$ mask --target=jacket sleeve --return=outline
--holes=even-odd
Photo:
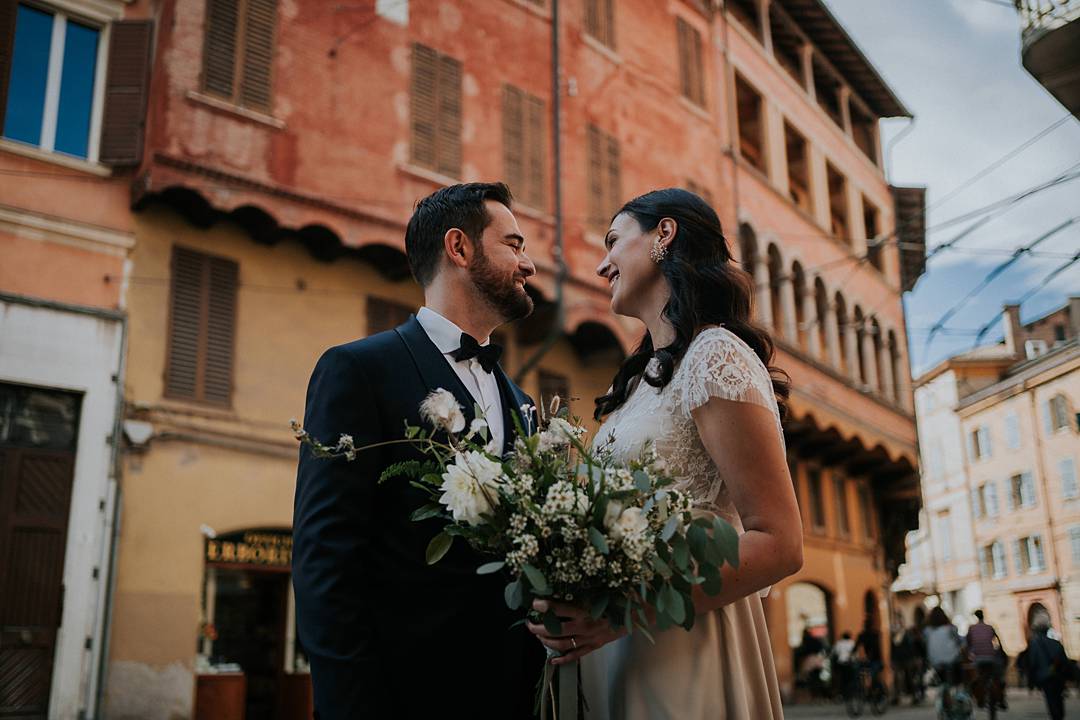
[[[306,445],[300,450],[294,511],[293,578],[300,640],[310,660],[316,709],[320,718],[348,718],[372,715],[379,686],[373,625],[379,620],[371,616],[369,598],[374,589],[370,574],[373,503],[383,453],[379,450],[360,451],[354,460],[317,458]],[[368,379],[355,352],[343,346],[327,351],[316,364],[308,389],[304,425],[310,435],[324,444],[335,445],[341,433],[352,435],[356,448],[381,440],[381,424],[378,409]]]

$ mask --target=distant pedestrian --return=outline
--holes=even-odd
[[[1049,619],[1044,616],[1039,616],[1032,622],[1032,634],[1029,641],[1025,659],[1025,668],[1030,686],[1038,687],[1044,694],[1049,715],[1051,720],[1063,720],[1065,716],[1064,705],[1064,693],[1065,683],[1071,673],[1072,664],[1068,658],[1061,643],[1049,637],[1050,624]]]
[[[959,681],[959,664],[961,660],[962,645],[956,626],[952,624],[941,606],[933,608],[928,619],[925,634],[928,661],[945,685],[954,684]]]
[[[969,628],[965,641],[966,650],[975,666],[982,689],[983,702],[996,702],[1007,710],[1007,702],[999,684],[1004,670],[1004,653],[998,636],[995,629],[984,621],[984,612],[977,609],[974,613],[977,622]]]

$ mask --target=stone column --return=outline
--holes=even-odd
[[[772,320],[773,316],[771,304],[771,296],[768,269],[767,263],[759,256],[756,261],[753,272],[755,287],[755,302],[757,313],[757,322],[766,327],[772,327]]]
[[[883,340],[881,348],[879,365],[880,364],[883,373],[879,379],[880,383],[881,393],[888,399],[892,401],[896,401],[898,397],[895,390],[895,381],[891,353],[886,341],[887,335]]]
[[[783,316],[784,326],[782,329],[783,334],[792,344],[797,345],[797,331],[795,305],[795,296],[794,283],[789,273],[785,273],[786,278],[781,281],[780,290],[780,298],[783,309]]]
[[[803,300],[803,306],[806,311],[806,322],[808,338],[808,349],[811,357],[820,360],[824,360],[824,350],[821,346],[819,329],[822,323],[827,322],[828,317],[819,317],[814,286],[811,282],[807,287],[805,296]]]
[[[827,307],[827,316],[821,320],[825,323],[826,335],[826,339],[825,358],[834,369],[839,369],[841,364],[841,354],[843,350],[841,334],[839,323],[834,306],[830,303]]]
[[[880,390],[877,374],[876,364],[874,360],[875,353],[873,341],[873,336],[872,325],[864,321],[864,330],[862,346],[860,350],[864,359],[864,363],[866,371],[866,384],[876,391]]]
[[[860,351],[858,347],[856,328],[854,321],[849,321],[846,327],[840,329],[842,336],[842,345],[848,367],[848,375],[856,385],[861,384],[861,379],[859,373],[859,364],[858,355]]]

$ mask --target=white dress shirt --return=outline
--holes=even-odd
[[[471,396],[482,409],[489,428],[489,437],[497,454],[501,453],[505,436],[503,412],[498,384],[494,374],[484,371],[476,357],[461,361],[456,360],[450,355],[461,346],[460,338],[463,332],[460,327],[437,312],[425,306],[417,312],[416,318],[429,337],[461,380]],[[488,345],[491,339],[487,338],[478,340],[482,346]]]

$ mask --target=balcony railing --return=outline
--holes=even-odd
[[[1080,18],[1080,0],[1014,0],[1015,5],[1022,19],[1025,36],[1031,33],[1040,33],[1058,28]]]

